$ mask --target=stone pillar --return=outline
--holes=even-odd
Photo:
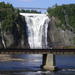
[[[46,63],[43,64],[46,64],[42,67],[46,70],[53,71],[55,70],[55,55],[51,54],[47,54],[46,59],[45,61],[44,59],[42,60]]]

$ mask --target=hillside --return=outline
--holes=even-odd
[[[22,37],[26,37],[27,36],[22,36],[23,34],[27,34],[25,32],[27,31],[23,28],[23,24],[25,24],[25,21],[21,19],[25,19],[23,17],[18,14],[20,13],[19,9],[15,9],[12,5],[8,3],[8,4],[3,3],[5,2],[0,2],[0,48],[5,48],[3,47],[8,48],[14,48],[19,46],[20,48],[21,40],[22,40],[23,42]]]
[[[49,28],[50,31],[48,31],[49,33],[47,34],[52,36],[48,36],[51,38],[52,45],[55,41],[56,44],[53,44],[59,46],[59,47],[64,46],[66,48],[74,48],[75,46],[75,4],[68,4],[70,5],[65,5],[59,6],[55,5],[54,7],[50,8],[49,7],[47,11],[48,13],[49,18],[50,16],[51,21],[49,25],[50,30]],[[54,38],[52,38],[53,35]]]
[[[27,33],[26,29],[27,31],[26,21],[25,23],[25,18],[19,14],[21,13],[19,12],[23,13],[42,13],[35,10],[22,10],[24,9],[20,10],[18,9],[13,7],[12,4],[7,3],[7,4],[3,2],[0,2],[0,48],[5,48],[3,47],[8,48],[29,48],[28,41],[27,36],[28,38],[26,31]]]
[[[48,8],[47,12],[48,11],[49,16],[54,16],[56,18],[57,22],[56,25],[57,25],[57,27],[60,27],[65,29],[65,28],[70,30],[72,30],[72,28],[73,28],[73,30],[75,31],[75,4],[69,4],[69,5],[61,5],[61,6],[57,6],[56,4],[55,7],[52,8]],[[73,27],[71,28],[71,27]]]

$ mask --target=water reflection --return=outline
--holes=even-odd
[[[5,71],[10,70],[8,71],[14,70],[12,71],[19,70],[27,70],[25,71],[29,70],[31,71],[32,70],[36,71],[37,70],[41,70],[40,66],[42,63],[42,55],[38,54],[28,54],[30,55],[26,54],[22,55],[18,54],[16,55],[8,55],[2,56],[2,60],[0,62],[0,71],[7,70]]]

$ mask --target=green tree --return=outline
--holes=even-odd
[[[66,27],[65,22],[65,15],[67,15],[68,20],[68,24],[74,28],[75,30],[75,4],[70,4],[66,5],[60,5],[62,6],[54,5],[56,6],[52,8],[48,8],[48,10],[47,11],[49,16],[53,16],[59,19],[60,21],[59,27],[63,27],[62,26],[63,23]],[[68,28],[67,26],[66,28]],[[65,12],[64,13],[64,11],[65,11]]]

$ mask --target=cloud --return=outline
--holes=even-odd
[[[34,0],[20,0],[18,1],[25,2],[32,2]]]

